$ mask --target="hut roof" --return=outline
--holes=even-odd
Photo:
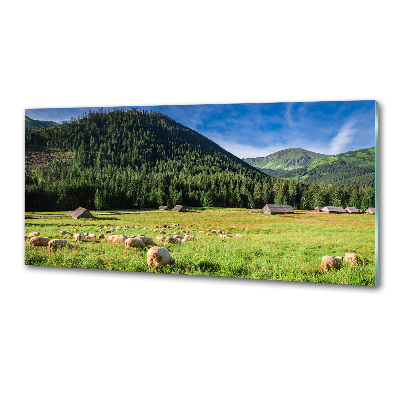
[[[375,208],[369,208],[364,212],[370,214],[375,214]]]
[[[78,207],[72,214],[71,217],[75,219],[86,218],[94,218],[94,216],[86,209],[82,207]]]
[[[165,211],[169,210],[168,206],[159,206],[159,210],[165,210]]]
[[[360,210],[354,207],[348,207],[344,210],[348,213],[360,213]]]
[[[346,213],[346,211],[341,207],[331,206],[327,206],[322,208],[322,212],[333,213]]]
[[[172,211],[179,212],[186,212],[187,210],[181,205],[176,205],[172,210]]]
[[[262,211],[265,213],[273,214],[277,214],[294,213],[294,210],[292,206],[288,205],[268,204],[267,204],[263,207]]]

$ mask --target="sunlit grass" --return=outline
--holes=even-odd
[[[73,232],[104,233],[105,229],[100,229],[97,224],[106,225],[110,228],[126,225],[136,225],[140,228],[122,228],[117,232],[128,236],[143,233],[153,238],[159,233],[149,230],[157,225],[171,225],[165,230],[172,234],[183,229],[188,230],[195,235],[197,240],[180,245],[162,245],[169,249],[176,260],[175,266],[163,268],[163,272],[173,274],[206,275],[259,279],[335,283],[357,285],[374,285],[375,273],[375,217],[370,215],[335,215],[310,212],[299,212],[293,215],[266,215],[255,211],[241,210],[237,212],[228,212],[219,209],[201,210],[185,213],[176,213],[172,212],[99,215],[95,220],[73,220],[70,216],[71,212],[59,213],[57,217],[26,218],[26,234],[38,230],[41,236],[60,238],[59,232],[63,229]],[[50,255],[45,247],[29,249],[27,242],[25,257],[26,265],[45,265],[61,267],[104,269],[147,272],[146,251],[131,249],[125,252],[123,244],[107,244],[104,239],[92,242],[86,241],[76,243],[78,250],[58,250]],[[339,270],[321,274],[319,266],[323,255],[343,256],[345,252],[356,252],[360,258],[359,265],[352,267],[346,264]],[[234,236],[239,233],[245,236],[240,239],[223,239],[217,235],[210,237],[197,233],[208,228],[228,231]],[[179,223],[178,227],[171,226]]]

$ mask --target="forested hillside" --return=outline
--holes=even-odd
[[[38,128],[49,127],[57,125],[55,122],[51,121],[47,121],[35,120],[25,116],[25,127],[28,128]]]
[[[297,180],[287,181],[270,177],[236,157],[202,135],[159,113],[132,110],[126,111],[115,111],[107,113],[92,113],[74,121],[42,129],[26,129],[26,148],[28,156],[33,149],[44,154],[52,152],[58,156],[43,159],[49,161],[39,165],[31,162],[27,156],[26,169],[26,211],[71,210],[79,206],[100,210],[142,207],[155,207],[161,204],[175,205],[261,208],[266,203],[280,203],[291,204],[298,208],[310,208],[323,204],[354,205],[358,207],[374,206],[374,191],[367,188],[349,187],[344,189],[323,185],[310,186]]]
[[[256,167],[263,172],[269,175],[289,179],[299,179],[301,182],[308,183],[314,182],[319,183],[323,182],[328,183],[332,182],[344,188],[348,184],[356,184],[360,187],[367,185],[373,187],[375,184],[375,148],[367,148],[331,156],[315,153],[301,149],[287,149],[272,154],[266,157],[262,157],[253,159],[243,159],[249,164]]]
[[[280,176],[286,178],[299,178],[303,182],[309,183],[314,182],[319,183],[324,182],[326,183],[333,182],[342,187],[348,184],[356,184],[361,187],[366,185],[374,187],[375,183],[375,147],[342,153],[319,160],[306,167],[281,174]]]

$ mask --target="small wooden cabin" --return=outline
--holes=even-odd
[[[172,210],[172,211],[179,212],[187,212],[187,210],[181,205],[176,205]]]
[[[375,214],[375,208],[368,208],[365,212],[365,213],[370,214]]]
[[[341,207],[331,206],[327,206],[322,208],[321,212],[328,213],[338,213],[338,214],[342,213],[346,213],[346,211]]]
[[[75,219],[88,218],[95,218],[88,210],[82,207],[78,207],[72,214],[71,217]]]
[[[262,209],[262,212],[273,215],[278,214],[294,214],[294,210],[292,206],[288,205],[267,204],[266,204]]]
[[[358,209],[354,207],[348,207],[344,210],[348,213],[353,214],[360,214],[362,210]]]
[[[168,211],[169,210],[168,206],[159,206],[159,211]]]

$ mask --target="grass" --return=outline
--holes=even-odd
[[[310,212],[299,212],[287,215],[266,215],[255,211],[241,209],[237,212],[216,212],[224,209],[199,209],[189,213],[161,212],[99,215],[95,220],[73,220],[70,216],[71,212],[57,213],[57,217],[26,218],[25,234],[35,231],[50,238],[60,238],[59,232],[63,229],[73,232],[104,233],[105,229],[100,229],[97,224],[106,225],[110,228],[126,225],[134,225],[140,228],[122,228],[117,232],[128,236],[143,233],[153,238],[160,233],[149,230],[157,225],[180,224],[165,231],[172,233],[185,229],[197,237],[195,241],[179,245],[173,244],[161,245],[168,248],[176,261],[175,266],[165,267],[162,272],[172,274],[201,275],[289,281],[316,282],[357,285],[375,285],[375,217],[370,215],[333,215]],[[25,242],[25,261],[27,265],[42,265],[59,267],[103,269],[143,272],[147,271],[146,252],[132,249],[125,251],[123,244],[108,244],[105,239],[92,242],[86,241],[76,243],[78,250],[60,249],[49,255],[46,247],[30,248]],[[360,258],[358,266],[351,267],[345,263],[341,269],[322,274],[319,267],[323,255],[343,256],[345,252],[356,252]],[[239,233],[245,236],[240,239],[225,239],[218,236],[207,237],[197,232],[208,228],[228,231],[234,236]]]

